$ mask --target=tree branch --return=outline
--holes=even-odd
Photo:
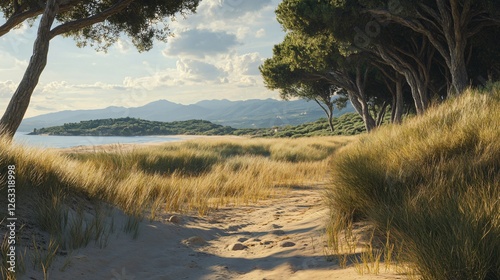
[[[13,15],[10,16],[5,23],[0,26],[0,37],[6,34],[11,30],[28,19],[33,18],[40,15],[44,12],[45,6],[43,5],[33,6],[29,7],[26,3],[18,6]],[[74,7],[75,4],[83,0],[65,0],[60,2],[59,9],[58,13],[66,12],[67,11]]]
[[[51,39],[58,35],[69,32],[81,29],[103,21],[109,17],[127,8],[129,4],[136,0],[120,0],[114,4],[114,5],[103,11],[99,13],[89,17],[81,19],[76,20],[62,24],[52,29],[50,33],[50,37]]]

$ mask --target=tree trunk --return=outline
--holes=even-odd
[[[333,106],[333,102],[325,100],[324,101],[325,106],[322,105],[320,101],[315,98],[312,99],[321,107],[321,109],[326,113],[328,122],[331,132],[334,132],[333,119],[333,112],[334,108]],[[326,109],[325,107],[326,105]]]
[[[334,132],[333,117],[333,109],[334,111],[333,101],[332,103],[330,99],[330,103],[327,105],[328,109],[328,121],[331,132]]]
[[[452,79],[452,83],[454,91],[453,94],[459,94],[465,91],[467,87],[468,81],[468,76],[466,64],[464,55],[465,51],[458,51],[458,53],[452,53],[451,60],[450,71]]]
[[[365,125],[365,127],[367,131],[368,132],[372,131],[376,126],[375,120],[374,120],[369,111],[369,109],[368,105],[364,99],[360,98],[358,98],[359,95],[351,91],[348,91],[348,97],[357,113],[361,116]]]
[[[46,6],[46,7],[41,19],[33,49],[33,53],[28,66],[22,79],[9,103],[7,108],[4,114],[0,120],[0,134],[4,134],[8,137],[12,139],[22,121],[25,114],[28,108],[32,94],[38,82],[42,72],[46,65],[49,48],[50,38],[50,30],[55,17],[58,11],[58,0],[48,0]]]
[[[388,104],[389,106],[389,102],[385,101],[381,107],[377,115],[376,122],[376,126],[378,127],[382,125],[385,117],[386,116],[387,108]]]
[[[402,118],[404,106],[403,93],[403,80],[399,77],[396,82],[396,94],[394,103],[394,107],[392,109],[392,116],[391,118],[393,123],[397,124],[401,124],[402,122]]]
[[[329,127],[332,133],[333,131],[334,133],[335,128],[334,130],[333,119],[333,114],[330,114],[328,117],[328,121]]]
[[[407,82],[409,85],[411,89],[412,96],[414,100],[415,107],[417,114],[418,115],[422,115],[425,111],[427,106],[426,101],[427,100],[423,100],[423,97],[426,97],[426,90],[428,89],[422,88],[422,83],[409,72],[408,71],[405,75]]]
[[[362,116],[367,132],[371,132],[372,130],[376,128],[376,123],[369,111],[369,108],[367,103],[365,102],[361,102],[362,108]]]

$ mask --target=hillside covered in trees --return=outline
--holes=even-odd
[[[366,132],[362,118],[357,113],[348,113],[338,117],[333,118],[334,126],[334,131],[330,131],[329,122],[326,118],[321,118],[313,122],[309,122],[297,125],[291,125],[269,128],[252,128],[238,129],[228,126],[219,125],[205,120],[195,120],[167,122],[152,121],[134,118],[103,119],[84,121],[39,129],[35,129],[30,135],[85,136],[137,136],[160,135],[237,135],[241,136],[291,138],[302,137],[344,135],[355,135]],[[383,121],[390,122],[389,116]]]
[[[39,135],[44,134],[66,136],[134,136],[157,135],[221,135],[232,134],[235,129],[231,127],[219,125],[203,120],[194,120],[170,122],[163,122],[153,121],[131,118],[121,118],[117,119],[106,119],[83,121],[76,123],[68,123],[61,126],[57,126],[46,128],[36,129],[29,135]]]

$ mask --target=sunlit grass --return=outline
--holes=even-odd
[[[396,249],[390,254],[400,261],[414,264],[415,270],[411,273],[425,279],[500,279],[500,91],[483,93],[469,91],[461,96],[429,110],[425,115],[408,120],[401,126],[384,127],[372,134],[360,137],[359,142],[343,149],[332,160],[332,185],[327,195],[332,211],[332,218],[329,231],[332,244],[340,248],[339,242],[352,225],[352,221],[369,221],[382,237],[389,230],[391,241],[381,245]]]
[[[101,189],[88,188],[93,195],[108,194],[107,198],[130,214],[153,205],[160,207],[166,211],[183,211],[198,210],[202,215],[209,209],[229,203],[244,203],[267,197],[277,191],[277,187],[289,187],[324,180],[328,163],[327,159],[335,150],[349,142],[354,138],[335,137],[319,138],[288,140],[264,139],[200,140],[137,149],[125,152],[119,150],[101,151],[90,153],[69,153],[67,156],[79,164],[85,165],[87,170],[106,176],[105,174],[112,174],[116,182]]]
[[[18,215],[30,225],[49,234],[50,238],[50,248],[43,248],[48,255],[43,258],[41,251],[31,257],[35,267],[47,272],[58,250],[70,251],[93,244],[102,247],[106,246],[111,233],[118,229],[130,234],[134,238],[139,237],[139,221],[145,218],[153,219],[166,212],[189,212],[204,215],[217,208],[231,204],[243,204],[267,198],[285,191],[290,187],[299,187],[325,180],[328,168],[329,158],[334,151],[355,139],[351,137],[325,137],[302,139],[232,139],[224,140],[204,139],[139,148],[123,149],[119,146],[87,152],[82,152],[77,149],[68,151],[46,150],[26,147],[10,143],[4,139],[0,140],[0,174],[6,174],[7,165],[16,165],[16,193],[19,204]],[[119,224],[114,218],[112,208],[120,209],[129,216]],[[5,177],[0,179],[1,191],[5,194]],[[2,194],[0,201],[5,200],[7,196]],[[33,239],[34,245],[41,241]]]

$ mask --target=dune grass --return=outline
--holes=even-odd
[[[331,208],[331,219],[329,230],[331,245],[338,249],[345,247],[346,233],[352,232],[352,223],[361,220],[369,222],[382,237],[389,231],[391,239],[384,246],[393,248],[399,261],[410,263],[414,270],[410,273],[422,279],[500,279],[500,90],[489,92],[470,91],[439,106],[431,109],[423,116],[407,120],[404,125],[383,127],[374,133],[361,137],[358,142],[339,151],[332,161],[332,185],[326,196]]]
[[[109,236],[117,230],[122,230],[135,238],[139,235],[138,222],[145,218],[155,219],[160,213],[193,211],[201,215],[207,214],[213,209],[231,204],[245,203],[266,198],[292,187],[298,187],[325,180],[330,154],[355,139],[348,137],[329,137],[325,138],[293,139],[243,139],[221,140],[206,139],[124,150],[118,146],[89,152],[45,150],[11,144],[4,139],[0,140],[0,174],[6,174],[8,165],[16,165],[16,194],[18,202],[18,212],[20,221],[49,234],[50,248],[44,248],[31,256],[33,267],[42,267],[46,272],[57,250],[69,251],[92,244],[102,247],[106,246]],[[118,208],[130,217],[119,226],[113,215],[114,208]],[[5,189],[6,179],[0,176],[1,206],[7,197]],[[12,277],[2,267],[2,278]],[[41,241],[35,240],[27,233],[31,240],[29,246]],[[0,232],[2,236],[5,229],[2,225]]]

